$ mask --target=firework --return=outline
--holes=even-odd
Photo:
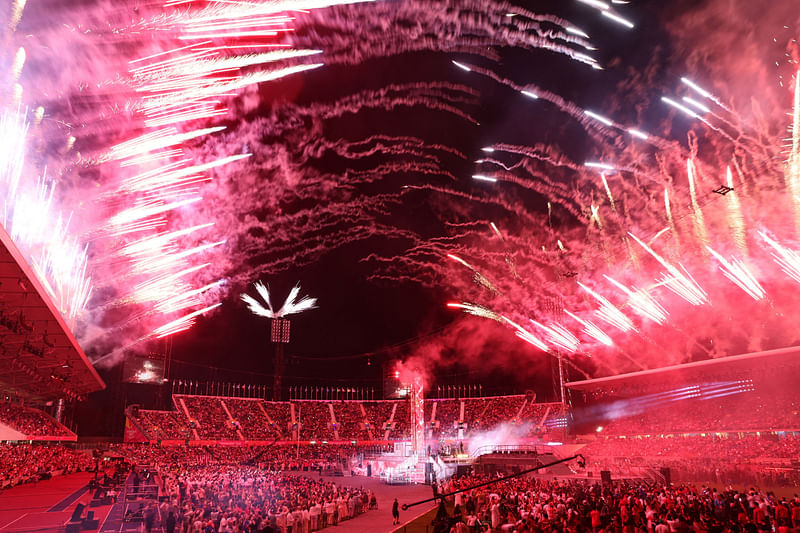
[[[304,297],[297,300],[300,290],[300,286],[296,285],[290,292],[283,304],[277,311],[274,311],[272,306],[268,287],[259,281],[254,284],[256,290],[263,299],[263,304],[246,293],[240,296],[243,301],[248,304],[248,308],[256,315],[271,318],[279,318],[293,314],[297,314],[307,310],[316,308],[316,298]]]

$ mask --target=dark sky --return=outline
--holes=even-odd
[[[366,358],[340,359],[347,356],[373,352],[392,345],[431,335],[467,318],[446,309],[444,303],[458,297],[446,287],[427,288],[411,283],[395,284],[367,279],[373,267],[359,260],[372,252],[391,254],[394,243],[378,238],[334,250],[310,265],[262,278],[280,301],[298,280],[305,294],[319,298],[319,308],[292,318],[292,340],[286,353],[298,357],[288,371],[298,376],[334,380],[379,378],[377,363],[366,366]],[[514,92],[487,79],[466,75],[449,62],[454,59],[486,64],[482,59],[464,55],[426,52],[374,60],[359,65],[326,67],[303,76],[261,88],[264,99],[291,97],[300,104],[394,83],[442,80],[467,84],[481,91],[479,106],[471,108],[481,127],[466,127],[461,121],[415,110],[360,113],[352,122],[342,124],[342,135],[355,138],[372,134],[377,126],[385,133],[401,132],[423,138],[445,138],[470,157],[486,144],[497,141],[532,145],[537,142],[552,142],[579,153],[586,148],[580,142],[564,143],[572,133],[557,112],[547,110],[535,120],[510,103],[520,101]],[[566,18],[585,30],[599,46],[597,57],[608,70],[599,72],[546,52],[501,49],[502,62],[490,67],[520,83],[534,82],[584,106],[601,108],[606,97],[632,69],[643,68],[652,60],[654,47],[669,44],[659,20],[659,2],[639,1],[620,7],[638,26],[632,31],[600,17],[598,11],[578,2],[524,2],[520,5],[539,13],[550,13]],[[191,331],[173,337],[174,359],[240,370],[269,372],[271,348],[266,337],[268,320],[253,316],[237,298],[238,290],[223,303],[221,312],[200,320]],[[411,218],[423,225],[435,224],[424,203],[395,212],[399,224],[406,226]],[[449,169],[466,179],[458,186],[471,193],[482,193],[468,178],[474,168],[469,164]],[[450,369],[449,374],[469,377],[468,382],[481,382],[466,369]],[[390,350],[391,356],[411,356],[413,347]],[[543,198],[528,197],[532,209],[543,209]],[[529,383],[503,380],[511,389],[521,389]],[[493,335],[513,337],[510,331],[498,327]],[[524,349],[515,338],[510,346]],[[442,371],[441,378],[447,380],[448,371]]]
[[[663,2],[642,0],[618,7],[637,24],[633,31],[600,17],[598,11],[577,1],[522,1],[518,3],[534,12],[558,15],[581,27],[601,49],[594,54],[607,70],[599,72],[545,51],[499,50],[502,60],[496,65],[468,55],[424,52],[383,59],[374,59],[355,66],[334,65],[260,88],[265,112],[274,101],[288,98],[302,105],[392,83],[444,80],[468,85],[480,91],[479,103],[468,110],[481,122],[479,127],[468,126],[458,118],[446,118],[415,109],[389,113],[361,112],[351,123],[341,123],[341,135],[356,138],[374,133],[373,129],[423,138],[444,138],[471,159],[483,145],[498,141],[530,146],[538,142],[555,143],[579,160],[586,149],[581,133],[557,112],[546,108],[534,117],[520,111],[518,94],[488,79],[466,75],[451,64],[451,60],[465,60],[489,67],[521,84],[533,82],[587,108],[601,108],[620,82],[656,61],[660,70],[671,70],[670,43],[663,25]],[[374,265],[359,261],[373,251],[390,257],[397,244],[377,237],[333,250],[312,264],[260,278],[270,285],[275,300],[281,301],[296,282],[302,283],[302,294],[318,298],[318,308],[293,318],[287,384],[343,384],[380,388],[381,362],[413,356],[418,348],[461,328],[465,322],[482,321],[445,309],[445,302],[459,298],[447,287],[431,288],[408,282],[398,283],[368,280]],[[237,297],[241,290],[234,290],[215,314],[200,318],[192,329],[172,337],[173,377],[241,378],[245,382],[270,381],[272,347],[268,340],[268,320],[252,315]],[[515,392],[534,388],[543,398],[552,393],[551,370],[547,356],[540,354],[541,364],[521,373],[517,367],[460,360],[457,353],[446,367],[435,371],[437,384],[480,383],[485,387]],[[481,326],[487,358],[496,357],[497,351],[527,353],[531,348],[515,338],[510,330],[483,320]],[[398,223],[435,234],[443,227],[424,202],[404,206],[392,215]],[[464,179],[455,187],[475,195],[483,191],[468,178],[475,171],[471,163],[457,163],[449,170]],[[532,210],[544,210],[545,199],[532,194],[522,198]],[[106,376],[113,389],[117,376],[114,370]],[[103,393],[106,398],[118,393]]]

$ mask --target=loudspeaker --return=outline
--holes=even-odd
[[[372,466],[369,462],[367,465],[366,472],[367,470],[367,477],[371,477],[372,475]]]
[[[660,472],[664,478],[665,482],[667,486],[671,485],[671,471],[669,467],[662,467],[661,469],[660,467]]]
[[[603,470],[600,472],[602,484],[603,483],[604,484],[608,483],[608,484],[612,483],[611,472],[607,470]]]
[[[78,503],[75,508],[71,518],[70,521],[77,521],[81,520],[81,516],[85,507],[85,505],[81,503]]]

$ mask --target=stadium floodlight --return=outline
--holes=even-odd
[[[273,399],[277,401],[281,400],[282,386],[282,380],[285,366],[284,347],[290,340],[290,322],[285,316],[300,313],[304,311],[316,308],[317,299],[306,296],[298,299],[300,288],[299,284],[295,285],[280,308],[276,312],[272,305],[269,289],[263,282],[259,281],[253,284],[264,303],[245,293],[240,296],[242,300],[255,315],[271,319],[270,330],[270,340],[275,346],[275,357],[273,391]]]

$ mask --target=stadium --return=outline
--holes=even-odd
[[[800,529],[800,344],[796,319],[800,287],[800,10],[789,0],[762,6],[742,0],[680,1],[662,5],[638,0],[252,0],[79,0],[0,0],[0,197],[0,532],[309,533],[322,530],[361,533],[689,533],[789,533]]]

